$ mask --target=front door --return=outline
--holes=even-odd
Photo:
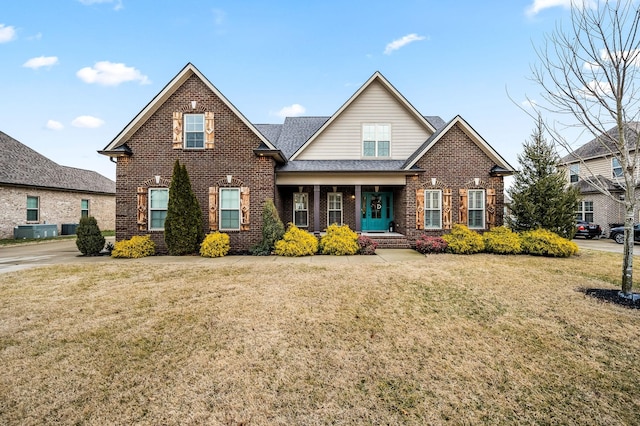
[[[361,209],[362,219],[361,223],[362,227],[362,231],[388,231],[390,222],[393,220],[393,192],[364,192],[362,195],[362,205]]]

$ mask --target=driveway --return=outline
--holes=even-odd
[[[615,243],[612,239],[605,238],[595,239],[587,239],[578,237],[572,240],[578,245],[580,249],[596,250],[603,251],[618,253],[623,254],[623,245]],[[636,245],[634,249],[634,254],[640,255],[640,246]]]
[[[10,272],[39,266],[69,263],[92,263],[111,260],[108,256],[92,257],[83,257],[78,250],[74,239],[63,239],[65,240],[47,241],[32,243],[26,243],[0,247],[0,273]],[[107,239],[107,241],[113,241],[113,237]]]

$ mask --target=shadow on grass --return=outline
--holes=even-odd
[[[578,288],[577,290],[604,303],[609,303],[613,304],[630,309],[640,309],[640,299],[636,300],[628,299],[619,296],[619,289],[614,289],[582,288]]]

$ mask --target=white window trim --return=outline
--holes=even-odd
[[[468,190],[467,197],[467,224],[470,229],[485,229],[486,223],[486,193],[484,189],[472,189]],[[481,219],[482,217],[482,222],[481,226],[470,226],[471,211],[482,211]],[[472,208],[471,201],[471,193],[475,193],[473,192],[478,192],[482,194],[480,198],[482,202],[482,209]]]
[[[580,165],[578,164],[573,164],[569,165],[569,182],[571,183],[575,183],[579,181]],[[576,169],[574,173],[574,168]],[[575,180],[573,179],[574,177],[575,175]]]
[[[623,177],[623,170],[621,165],[619,161],[616,157],[612,157],[611,161],[612,173],[612,177],[615,178],[619,178]],[[619,163],[618,164],[617,168],[614,164],[614,161],[615,162]],[[619,174],[616,174],[616,169],[619,169]]]
[[[205,114],[201,113],[184,113],[183,116],[184,127],[183,132],[183,148],[187,150],[204,150],[206,143],[206,121]],[[187,133],[201,133],[199,132],[189,132],[187,129],[187,116],[200,116],[202,119],[202,146],[192,147],[187,147]]]
[[[83,216],[83,212],[85,211],[87,212],[86,217],[88,217],[90,216],[90,200],[88,199],[81,199],[81,215],[79,216],[84,217],[86,216]],[[83,203],[85,200],[87,204],[87,208],[85,209],[83,207]]]
[[[309,224],[309,197],[307,192],[300,192],[294,193],[293,200],[293,221],[294,225],[300,228],[308,228]],[[301,194],[306,196],[306,209],[299,209],[295,202],[296,196]],[[302,225],[296,223],[296,212],[306,212],[306,224]]]
[[[239,187],[227,187],[219,189],[219,221],[220,227],[218,228],[222,231],[240,231],[242,222],[241,199],[241,191]],[[221,225],[223,225],[222,215],[223,211],[238,211],[238,227],[234,228],[225,228]],[[233,191],[237,193],[238,207],[236,208],[223,208],[223,198],[222,193],[226,191]]]
[[[338,223],[339,226],[343,225],[344,218],[343,215],[343,206],[344,202],[343,197],[341,192],[329,192],[331,193],[327,193],[327,226],[337,222],[330,222],[330,212],[339,211],[340,213],[340,223]],[[339,195],[340,203],[340,208],[338,209],[331,209],[329,200],[331,195]]]
[[[26,223],[39,223],[40,219],[40,197],[38,196],[27,196],[26,213]],[[37,202],[37,207],[35,208],[29,208],[28,205],[28,201],[30,198],[35,199]],[[28,212],[35,210],[36,212],[36,219],[34,220],[29,220],[28,217]]]
[[[579,205],[577,213],[577,216],[579,216],[578,220],[586,221],[589,222],[593,222],[593,218],[591,221],[586,220],[586,214],[590,214],[594,217],[594,205],[593,201],[581,200],[580,202],[579,200]],[[588,202],[591,206],[591,210],[586,210],[586,206]]]
[[[391,134],[392,129],[390,123],[363,123],[361,127],[361,155],[363,159],[386,159],[391,158],[391,152],[392,146],[391,139],[392,139]],[[373,126],[375,130],[374,149],[374,156],[366,156],[364,147],[365,137],[364,139],[365,134],[364,130],[365,126]],[[389,152],[387,156],[379,156],[379,141],[389,142],[389,146],[388,150]],[[384,126],[388,126],[389,140],[381,140],[378,134],[378,128]]]
[[[425,190],[424,195],[424,222],[425,220],[424,227],[426,229],[442,229],[442,190]],[[438,211],[439,222],[440,222],[439,226],[427,225],[427,211]],[[427,208],[427,201],[429,193],[438,193],[439,208],[436,209],[432,208]]]
[[[164,231],[164,226],[161,228],[152,228],[152,211],[168,211],[168,196],[169,188],[148,188],[148,220],[147,218],[148,225],[148,231]],[[167,208],[161,209],[156,208],[152,208],[152,195],[151,195],[153,191],[167,191]]]

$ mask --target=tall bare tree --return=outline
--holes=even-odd
[[[567,126],[576,126],[592,134],[609,156],[617,159],[623,170],[619,183],[624,191],[624,200],[611,194],[605,184],[597,179],[590,179],[590,184],[616,202],[624,205],[625,217],[625,237],[622,274],[622,295],[629,298],[632,293],[633,275],[633,234],[634,214],[637,205],[636,192],[638,173],[638,158],[640,154],[640,133],[634,131],[640,116],[640,7],[637,0],[598,1],[594,2],[572,0],[570,26],[558,25],[554,31],[546,36],[544,44],[535,50],[540,62],[533,69],[533,80],[541,86],[543,101],[536,106],[537,114],[544,110],[554,117],[569,117],[568,123],[546,121],[545,125],[553,141],[573,155],[575,144],[566,137]],[[589,165],[577,154],[575,157],[590,174]]]

